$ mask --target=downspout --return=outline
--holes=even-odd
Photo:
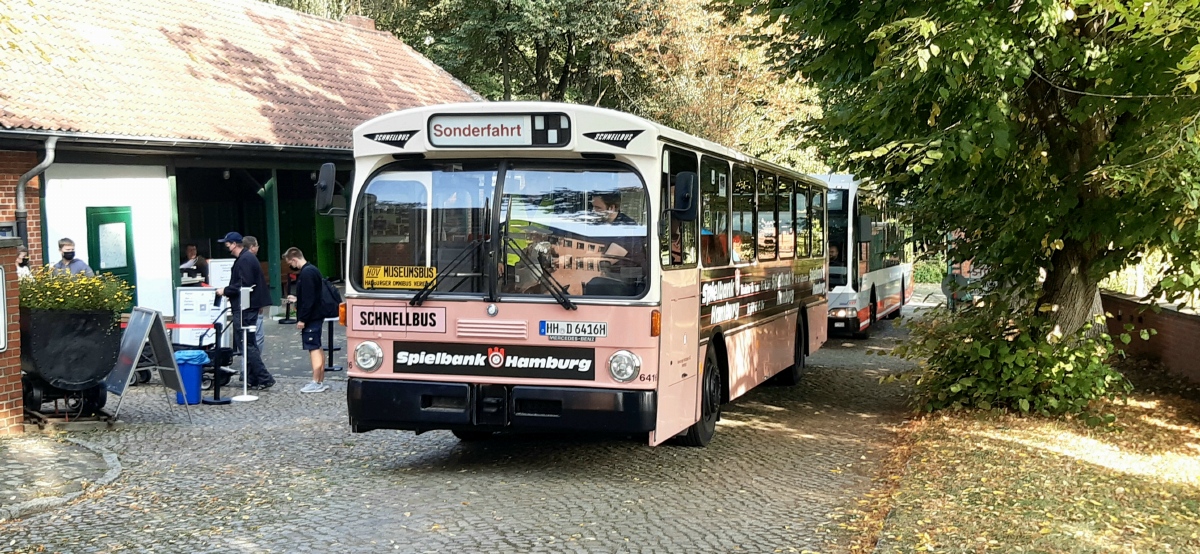
[[[26,187],[29,181],[43,172],[54,162],[56,144],[58,140],[57,135],[46,138],[45,145],[46,157],[37,165],[19,178],[16,189],[16,207],[15,211],[16,223],[16,231],[24,246],[28,247],[27,211],[25,199]]]

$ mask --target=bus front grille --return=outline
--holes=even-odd
[[[456,329],[456,336],[463,338],[480,338],[513,339],[524,340],[528,338],[528,325],[526,321],[479,320],[458,319]]]

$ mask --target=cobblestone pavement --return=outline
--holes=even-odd
[[[0,439],[0,511],[35,499],[59,496],[82,490],[102,477],[109,468],[100,455],[81,446],[65,441],[39,436],[20,436]],[[0,513],[0,520],[5,516],[5,511]]]
[[[307,379],[279,372],[279,384],[254,403],[225,406],[192,406],[195,424],[154,385],[132,388],[122,408],[123,428],[77,435],[118,454],[124,470],[118,480],[66,506],[0,525],[0,552],[108,552],[129,550],[171,552],[381,552],[758,552],[828,550],[827,537],[818,533],[828,514],[864,492],[896,424],[904,418],[903,391],[896,385],[879,385],[878,378],[906,363],[866,352],[887,349],[903,336],[885,321],[869,341],[834,338],[810,360],[810,371],[798,387],[761,387],[727,406],[715,440],[708,448],[650,447],[626,437],[508,436],[481,443],[460,443],[449,432],[413,433],[389,431],[351,434],[345,416],[345,380],[332,380],[331,392],[307,395],[296,392]]]

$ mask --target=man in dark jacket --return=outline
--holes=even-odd
[[[217,289],[217,293],[230,299],[235,342],[246,357],[248,387],[258,390],[265,390],[275,385],[275,380],[267,370],[263,361],[255,339],[255,332],[263,332],[259,329],[248,333],[246,344],[242,344],[242,327],[254,327],[260,309],[271,304],[270,293],[258,259],[242,245],[243,236],[236,232],[229,232],[223,238],[219,239],[236,259],[231,269],[231,274],[228,286]],[[245,287],[252,287],[249,306],[240,306],[240,290]]]
[[[322,326],[324,318],[322,307],[324,279],[318,268],[307,262],[301,250],[292,246],[284,253],[283,258],[288,265],[299,272],[297,280],[297,294],[289,296],[288,300],[297,304],[297,327],[302,332],[302,348],[309,352],[313,378],[313,381],[303,387],[300,392],[305,393],[324,392],[330,388],[323,383],[325,360],[321,345]]]

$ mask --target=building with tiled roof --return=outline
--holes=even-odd
[[[0,0],[0,22],[18,30],[0,43],[0,236],[17,234],[18,181],[52,153],[52,163],[30,179],[23,198],[29,221],[25,234],[35,261],[56,262],[58,238],[73,237],[80,256],[94,267],[125,274],[137,285],[138,303],[172,315],[175,286],[191,280],[179,268],[183,246],[194,241],[203,255],[215,258],[229,256],[215,240],[231,229],[259,237],[276,301],[281,293],[280,251],[297,245],[329,275],[339,276],[345,223],[313,212],[313,172],[325,161],[350,169],[352,128],[382,113],[423,105],[482,100],[476,93],[367,18],[352,17],[341,23],[251,0]],[[128,248],[109,247],[128,234]]]

